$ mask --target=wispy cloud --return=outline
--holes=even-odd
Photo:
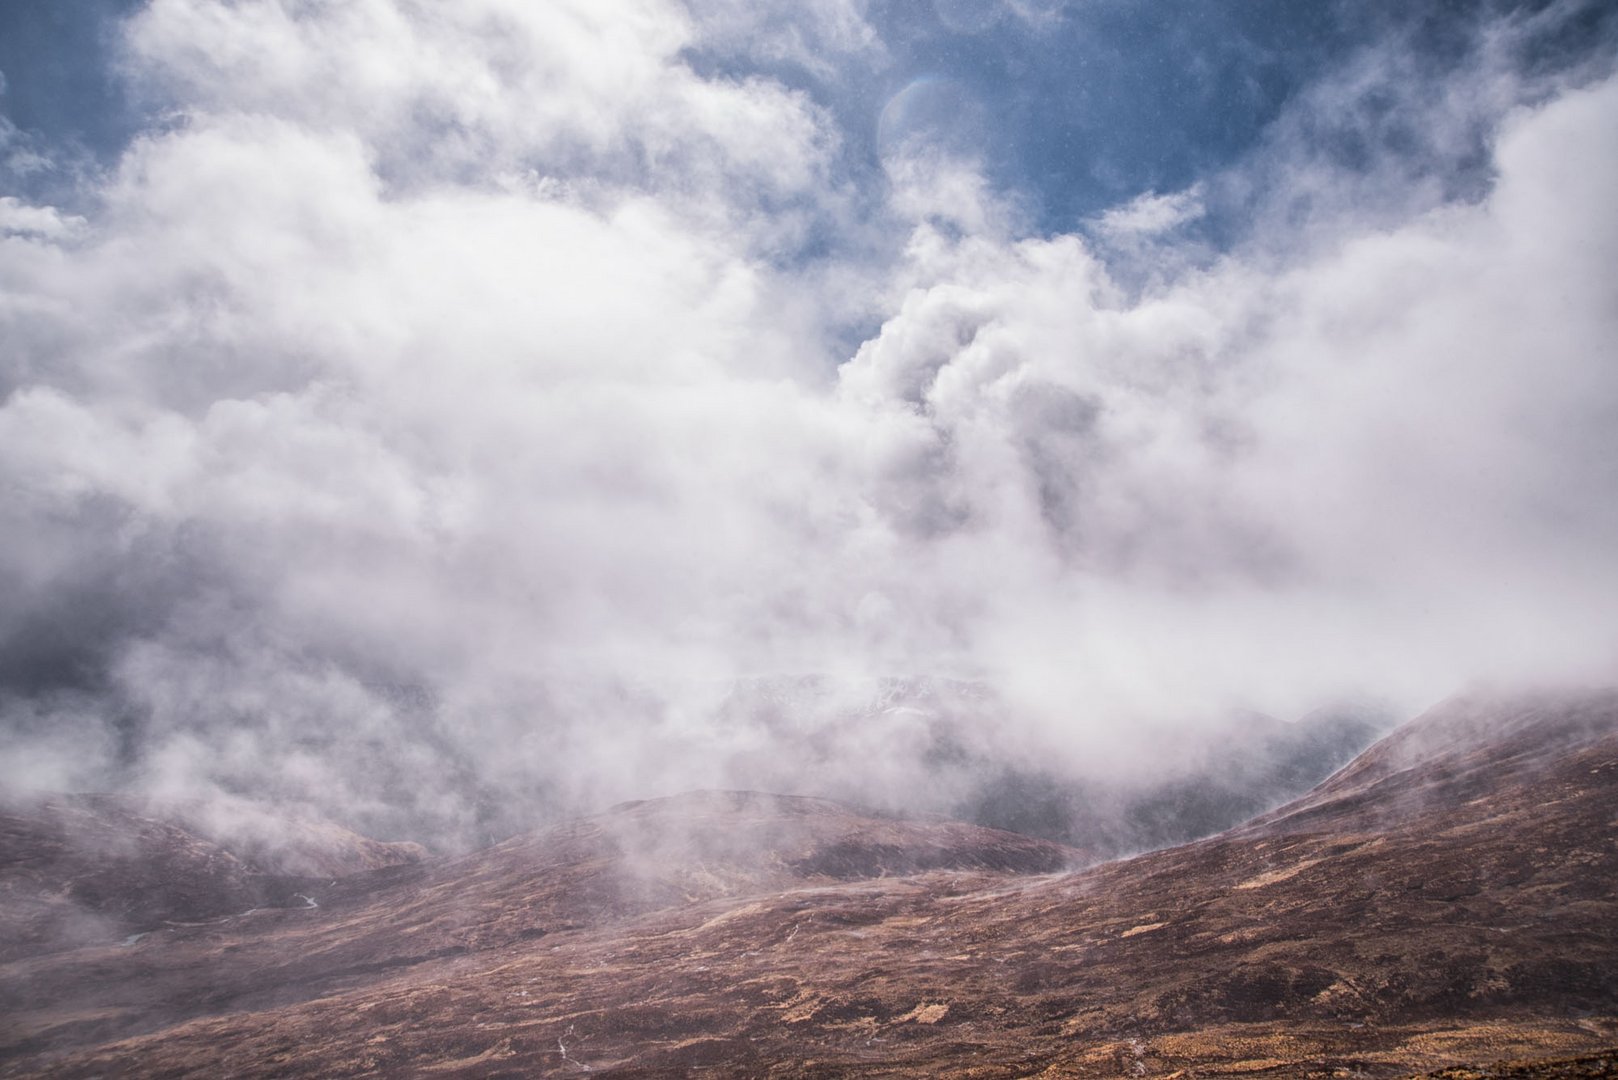
[[[1103,236],[1115,242],[1156,237],[1197,219],[1205,212],[1199,186],[1184,191],[1165,194],[1148,192],[1121,206],[1112,208],[1100,215],[1095,227]]]

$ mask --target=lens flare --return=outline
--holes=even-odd
[[[877,134],[878,150],[884,160],[927,154],[959,159],[981,157],[987,134],[987,111],[976,95],[961,80],[935,75],[926,75],[913,80],[889,100],[880,114]]]

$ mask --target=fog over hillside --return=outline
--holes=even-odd
[[[1598,0],[1467,5],[1467,15],[1336,4],[1296,18],[1297,51],[1232,11],[1165,5],[1162,26],[1116,3],[641,0],[154,1],[83,6],[84,119],[46,116],[25,49],[0,50],[0,786],[280,801],[380,835],[456,848],[577,810],[711,786],[834,796],[879,809],[961,811],[1070,840],[1076,790],[1119,807],[1117,850],[1181,840],[1133,795],[1197,776],[1195,798],[1295,789],[1282,721],[1338,716],[1366,737],[1467,684],[1612,681],[1618,662],[1618,74],[1618,14]],[[1325,725],[1310,762],[1352,753]],[[14,42],[46,32],[8,14]]]

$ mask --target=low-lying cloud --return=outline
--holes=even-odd
[[[127,78],[164,116],[89,193],[90,211],[0,202],[0,591],[0,711],[8,785],[255,791],[369,822],[410,820],[428,840],[464,841],[486,821],[710,784],[786,783],[811,720],[735,709],[737,679],[818,672],[855,688],[887,675],[977,680],[997,688],[972,738],[1015,759],[1127,772],[1170,730],[1249,706],[1286,716],[1366,692],[1415,708],[1475,679],[1609,678],[1618,655],[1618,312],[1617,81],[1604,69],[1531,72],[1502,45],[1521,22],[1481,27],[1478,63],[1448,84],[1468,105],[1395,97],[1398,124],[1432,135],[1413,173],[1407,138],[1346,165],[1310,141],[1343,95],[1365,95],[1377,53],[1301,100],[1252,160],[1188,193],[1155,193],[1072,235],[1029,235],[1013,192],[994,191],[969,157],[908,143],[880,169],[850,170],[840,116],[780,82],[698,74],[689,51],[759,40],[776,56],[884,63],[857,5],[830,2],[762,21],[739,8],[658,2],[301,5],[155,0],[125,27]],[[894,803],[926,781],[928,742],[897,704],[845,733],[800,786]],[[1212,247],[1197,223],[1245,199],[1255,210],[1245,239]],[[1377,171],[1433,179],[1391,198]]]

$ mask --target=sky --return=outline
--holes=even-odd
[[[1290,719],[1343,700],[1383,700],[1406,715],[1477,682],[1611,681],[1618,658],[1618,147],[1617,10],[1597,0],[1399,4],[1092,0],[458,0],[65,0],[0,5],[0,590],[0,777],[10,786],[256,794],[372,822],[399,811],[430,839],[454,844],[502,805],[551,812],[702,786],[785,787],[896,802],[925,798],[934,747],[890,679],[956,717],[974,753],[1083,773],[1150,772],[1168,745],[1250,710]]]

